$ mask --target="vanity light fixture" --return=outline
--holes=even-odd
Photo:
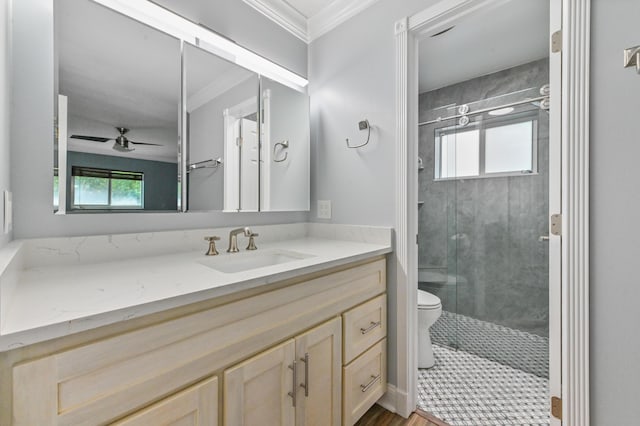
[[[147,0],[93,0],[97,3],[184,41],[197,46],[241,66],[304,93],[308,83],[306,79],[212,31]]]

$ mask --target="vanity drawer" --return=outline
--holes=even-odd
[[[343,425],[353,425],[386,391],[386,338],[376,344],[351,363],[343,368]]]
[[[343,363],[346,365],[375,343],[387,335],[387,310],[386,294],[384,294],[348,311],[343,314],[343,346],[344,350],[343,357]]]

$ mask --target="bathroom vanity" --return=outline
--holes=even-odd
[[[0,370],[2,379],[1,424],[30,425],[156,424],[158,420],[201,425],[308,424],[328,425],[353,424],[386,391],[386,254],[390,252],[390,230],[379,228],[338,227],[314,224],[258,227],[262,240],[257,251],[206,257],[202,231],[24,241],[10,244],[11,260],[3,252],[4,272],[0,277],[2,304]],[[146,257],[126,258],[145,246],[157,251]],[[231,265],[232,271],[221,272],[222,265]],[[224,236],[226,230],[214,230]]]

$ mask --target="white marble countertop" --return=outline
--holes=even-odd
[[[74,264],[51,264],[45,261],[43,265],[28,265],[16,273],[14,286],[4,294],[2,321],[0,325],[0,352],[157,312],[229,294],[391,252],[391,244],[374,237],[374,242],[335,240],[325,228],[324,232],[307,232],[299,238],[283,241],[260,242],[258,251],[285,251],[301,253],[310,256],[279,264],[233,273],[224,273],[199,263],[206,259],[214,259],[203,255],[204,243],[199,251],[181,251],[174,253]],[[215,259],[234,259],[247,253],[230,254],[220,249],[220,254]]]

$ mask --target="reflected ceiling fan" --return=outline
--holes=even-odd
[[[148,143],[132,141],[128,139],[125,135],[130,130],[123,127],[115,127],[118,131],[121,134],[115,138],[108,138],[92,136],[76,135],[72,135],[70,138],[104,143],[112,140],[115,141],[113,148],[114,150],[122,152],[130,152],[136,150],[132,145],[142,145],[163,146],[160,144]]]

